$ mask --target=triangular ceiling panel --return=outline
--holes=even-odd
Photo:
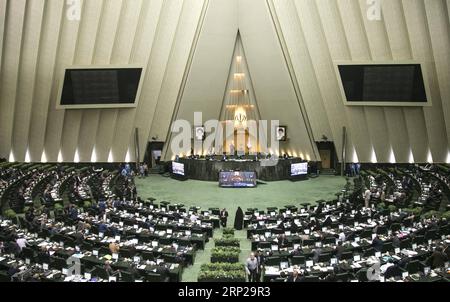
[[[235,0],[227,1],[226,10],[222,13],[221,9],[224,8],[224,1],[211,1],[206,14],[205,21],[197,46],[184,91],[180,91],[179,110],[172,121],[183,119],[189,121],[193,126],[194,112],[202,112],[203,121],[214,119],[222,121],[235,119],[236,109],[240,107],[246,108],[247,120],[267,120],[270,128],[271,121],[279,121],[281,126],[287,126],[287,142],[281,142],[278,150],[271,150],[275,154],[303,155],[306,159],[317,160],[317,149],[312,138],[308,133],[308,128],[299,104],[302,100],[296,94],[276,31],[265,1],[250,1]],[[169,159],[174,156],[169,149],[172,137],[169,132],[164,158]],[[203,150],[193,150],[198,154]]]

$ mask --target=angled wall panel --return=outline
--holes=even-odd
[[[280,152],[291,150],[296,150],[307,159],[315,160],[318,153],[312,137],[310,139],[301,110],[299,102],[303,102],[301,95],[297,96],[291,78],[283,52],[268,6],[264,1],[250,0],[241,0],[239,4],[239,27],[250,71],[262,120],[279,120],[280,124],[288,127],[288,142],[280,142]],[[253,14],[247,14],[250,10]]]
[[[96,41],[99,31],[100,18],[103,6],[103,0],[101,1],[85,1],[81,17],[78,35],[78,42],[76,46],[76,50],[74,56],[73,65],[78,66],[86,66],[92,64],[94,54],[96,45]],[[80,131],[83,114],[83,110],[65,110],[64,122],[61,143],[61,149],[63,158],[67,161],[72,161],[74,159],[76,151],[78,150],[78,156],[85,154],[78,149],[78,139]],[[88,159],[90,161],[90,155]]]
[[[448,17],[448,12],[444,1],[425,1],[425,7],[431,44],[430,45],[436,69],[437,83],[440,93],[447,137],[447,143],[450,139],[450,50],[450,21]]]
[[[433,55],[431,49],[431,39],[429,33],[427,17],[425,11],[424,2],[421,0],[411,0],[409,1],[403,1],[403,6],[405,10],[405,16],[411,42],[411,47],[414,59],[424,61],[425,63],[425,71],[428,76],[427,79],[429,84],[433,106],[423,108],[429,142],[429,148],[433,157],[433,161],[438,162],[445,162],[447,155],[447,136],[445,132],[445,124],[439,85],[437,78],[436,68]]]
[[[58,47],[60,39],[61,25],[65,11],[64,10],[64,2],[60,1],[46,1],[41,37],[39,48],[39,53],[37,65],[36,82],[31,105],[31,114],[29,126],[29,149],[31,161],[38,162],[41,160],[44,149],[45,135],[50,98],[54,77],[54,73]]]
[[[23,38],[23,51],[21,57],[20,71],[18,81],[17,96],[13,118],[12,148],[14,151],[15,160],[20,161],[24,161],[26,152],[28,147],[28,133],[29,129],[35,83],[36,79],[37,66],[39,45],[45,4],[45,0],[28,0],[27,5]]]
[[[0,158],[9,158],[11,150],[14,110],[16,101],[19,73],[21,61],[22,45],[24,25],[25,20],[26,4],[25,0],[11,0],[7,2],[7,7],[5,26],[5,31],[3,39],[3,47],[0,86]]]
[[[183,79],[186,79],[190,69],[188,63],[195,50],[196,39],[196,35],[199,31],[204,18],[203,14],[208,2],[193,0],[184,1],[177,30],[176,30],[174,42],[172,46],[170,56],[158,100],[153,120],[151,126],[150,135],[155,135],[167,141],[172,121],[175,115],[175,109],[179,101],[179,97],[184,92],[184,87],[182,87]],[[167,149],[169,145],[165,146],[164,154],[167,154]]]
[[[59,86],[64,77],[65,67],[72,65],[76,54],[78,36],[80,21],[70,20],[67,18],[66,11],[67,7],[64,5],[63,12],[63,20],[61,26],[60,39],[58,45],[58,51],[56,55],[56,61],[54,73],[54,79],[52,83],[52,88],[48,105],[48,111],[45,138],[45,144],[44,148],[48,162],[54,162],[58,161],[58,155],[61,148],[61,140],[64,123],[64,110],[56,110],[57,98]],[[71,162],[74,158],[63,158],[61,160]],[[76,139],[77,135],[71,138]]]

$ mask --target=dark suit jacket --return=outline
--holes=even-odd
[[[340,259],[343,253],[344,251],[345,253],[345,247],[343,246],[337,246],[335,250],[336,252],[336,258],[339,259]]]
[[[443,267],[444,266],[446,261],[447,261],[447,257],[446,254],[442,253],[443,252],[434,251],[432,255],[430,256],[429,261],[431,265],[432,269],[433,268]]]
[[[287,282],[304,282],[304,277],[298,276],[294,279],[294,276],[292,275],[288,277]]]

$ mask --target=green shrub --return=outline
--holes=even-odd
[[[403,209],[403,211],[409,214],[415,215],[416,216],[421,214],[423,209],[419,207],[415,207],[417,208],[407,208]]]
[[[207,264],[202,264],[201,266],[201,270],[211,270],[209,271],[218,270],[229,271],[242,270],[245,268],[244,264],[238,263],[211,263]]]
[[[439,218],[443,215],[441,214],[443,213],[433,210],[430,211],[422,215],[421,218],[425,219],[429,219],[433,217]]]
[[[92,207],[92,202],[90,201],[84,201],[83,206],[83,208],[86,208],[84,209]]]
[[[226,235],[233,235],[234,237],[235,232],[234,228],[225,228],[223,229],[223,233],[224,237]]]
[[[388,209],[391,213],[396,211],[397,209],[398,208],[394,205],[390,205],[389,204]]]
[[[62,212],[64,208],[62,204],[58,203],[55,203],[54,205],[54,209],[55,213],[60,213]]]
[[[215,263],[220,262],[231,263],[235,263],[239,261],[239,255],[241,251],[240,248],[236,247],[216,247],[212,249],[211,258],[211,262]]]
[[[213,263],[209,264],[202,264],[198,279],[199,282],[245,282],[246,278],[245,267],[243,264],[237,263]]]
[[[11,209],[8,209],[4,211],[4,217],[8,219],[14,219],[18,216],[17,215],[15,211]]]
[[[246,280],[246,274],[244,269],[240,269],[242,270],[223,271],[225,270],[210,270],[200,271],[198,278],[199,283],[200,282],[245,282]]]
[[[217,247],[225,247],[229,246],[234,247],[240,247],[240,242],[239,240],[232,237],[223,237],[225,238],[214,239],[215,245]]]
[[[378,210],[382,210],[386,208],[386,207],[385,203],[378,203],[380,204],[376,204],[378,205],[376,206]]]
[[[448,211],[442,214],[442,218],[444,218],[448,220],[450,220],[450,211]]]

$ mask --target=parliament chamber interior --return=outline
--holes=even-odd
[[[107,283],[237,283],[265,284],[251,295],[261,296],[273,286],[292,282],[315,283],[359,282],[370,283],[445,283],[450,281],[450,0],[23,0],[0,0],[0,282]]]

